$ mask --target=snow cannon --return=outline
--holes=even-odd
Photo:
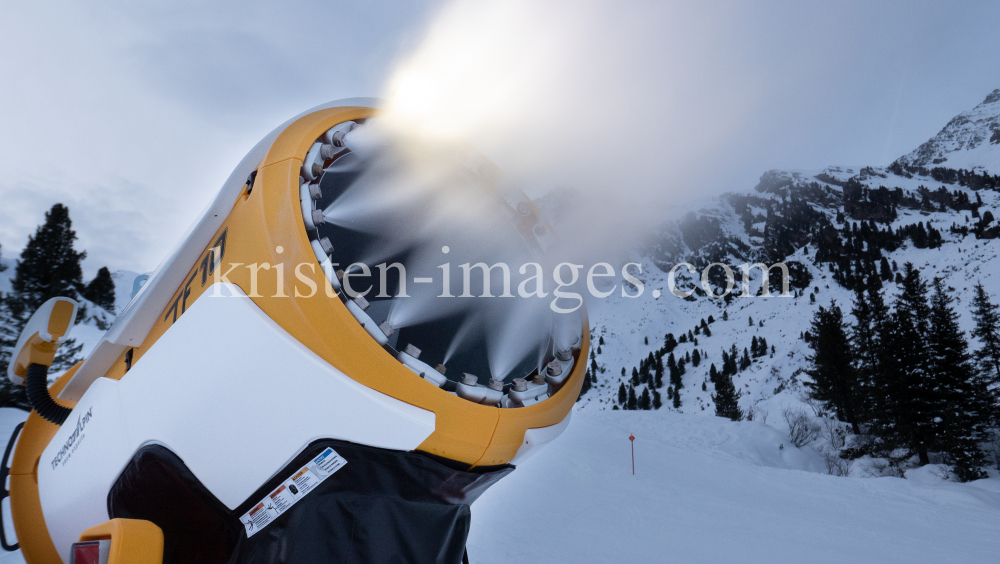
[[[547,302],[499,293],[501,268],[488,268],[486,260],[543,260],[556,237],[536,206],[486,158],[463,146],[431,147],[392,130],[376,99],[347,99],[314,108],[277,127],[246,155],[181,243],[134,292],[131,300],[86,358],[49,384],[49,369],[60,343],[69,335],[77,306],[71,299],[53,299],[34,314],[20,338],[7,377],[26,386],[33,409],[8,444],[2,470],[9,474],[10,520],[1,539],[6,550],[19,547],[28,564],[189,564],[434,562],[456,564],[464,561],[473,501],[520,462],[563,431],[583,382],[590,337],[585,310],[556,314]],[[484,291],[468,291],[478,280]]]

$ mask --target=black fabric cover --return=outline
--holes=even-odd
[[[150,445],[140,449],[123,471],[108,494],[108,513],[111,518],[146,519],[158,525],[164,532],[164,564],[212,564],[226,562],[236,544],[242,526],[238,519],[196,479],[180,458],[162,445]]]
[[[469,469],[464,465],[422,453],[393,451],[333,440],[321,440],[313,444],[233,512],[227,509],[193,475],[176,455],[158,444],[141,448],[112,488],[107,500],[110,516],[150,520],[162,528],[165,536],[164,564],[213,564],[316,563],[373,564],[420,563],[459,564],[462,560],[471,520],[470,504],[491,485],[514,469],[510,466]],[[239,517],[328,446],[346,459],[348,463],[265,528],[248,539]]]

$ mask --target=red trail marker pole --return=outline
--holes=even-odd
[[[630,438],[629,436],[631,446],[632,456],[632,472],[634,476],[635,474],[634,451],[634,442],[635,438],[633,434],[630,433]]]

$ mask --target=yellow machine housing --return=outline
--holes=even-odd
[[[581,391],[589,346],[586,314],[582,313],[581,341],[573,351],[575,362],[569,378],[550,398],[525,407],[503,408],[473,403],[439,388],[408,369],[362,327],[348,309],[345,300],[321,290],[307,298],[294,291],[297,283],[292,268],[273,268],[277,265],[313,264],[316,273],[322,272],[303,219],[300,197],[300,173],[305,157],[319,137],[340,123],[377,117],[379,110],[372,104],[335,105],[306,113],[279,129],[222,218],[218,201],[201,222],[203,235],[187,239],[168,267],[153,274],[143,291],[164,297],[134,300],[130,308],[156,308],[156,321],[143,333],[111,330],[89,359],[67,372],[49,389],[61,405],[73,408],[98,379],[126,381],[142,367],[148,353],[220,279],[238,287],[269,318],[315,355],[365,387],[434,414],[434,431],[414,450],[470,470],[508,465],[528,440],[525,431],[555,427],[565,421]],[[59,564],[64,548],[54,546],[40,500],[38,474],[42,455],[60,428],[32,413],[23,426],[11,466],[11,510],[20,545],[28,564]],[[83,534],[95,524],[83,523],[74,535],[128,535],[132,526],[106,525]],[[531,207],[529,224],[544,223],[537,208]],[[129,560],[120,553],[130,544],[118,539],[118,562]],[[255,283],[249,265],[259,265]],[[121,319],[135,321],[137,312],[130,312]],[[203,231],[215,222],[214,232]],[[172,292],[163,288],[173,282]]]

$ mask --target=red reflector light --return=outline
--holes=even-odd
[[[89,541],[74,543],[72,546],[70,564],[107,564],[108,557],[110,546],[110,540],[100,540],[98,541]]]

